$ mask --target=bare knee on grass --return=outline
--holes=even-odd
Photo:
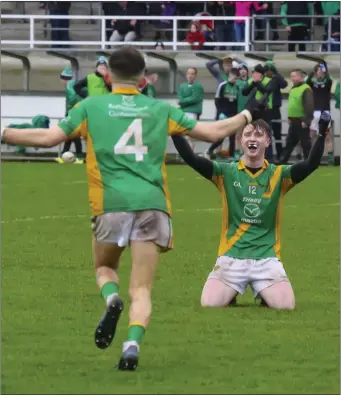
[[[150,319],[152,308],[151,292],[155,273],[159,257],[159,247],[153,242],[146,242],[132,241],[131,246],[132,266],[129,291],[131,301],[129,323],[137,322],[144,326],[148,325]]]
[[[93,239],[93,257],[95,266],[97,283],[100,288],[107,282],[114,282],[118,284],[118,278],[117,273],[119,266],[119,260],[124,248],[120,247],[116,244],[111,244],[101,243]]]
[[[260,295],[264,300],[270,308],[287,310],[291,310],[295,309],[295,299],[293,290],[291,285],[289,281],[281,281],[261,291]]]
[[[234,289],[220,281],[216,279],[210,279],[206,281],[203,289],[201,297],[201,307],[227,307],[230,303],[237,293]]]

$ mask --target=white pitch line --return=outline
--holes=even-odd
[[[34,218],[34,217],[15,218],[11,220],[1,221],[1,224],[7,224],[21,222],[30,222],[42,220],[64,220],[73,219],[86,218],[91,219],[91,214],[78,214],[76,215],[61,215],[43,216]],[[203,212],[212,212],[221,211],[221,208],[206,208],[202,209],[189,210],[181,209],[177,209],[173,212],[186,212],[190,213]],[[308,207],[335,207],[340,206],[340,201],[335,203],[328,203],[322,204],[308,205]],[[290,208],[297,208],[300,206],[294,205],[287,205],[283,207]]]

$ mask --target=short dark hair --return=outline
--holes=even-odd
[[[254,121],[250,124],[245,126],[243,129],[241,134],[247,129],[249,130],[260,129],[264,131],[268,137],[271,137],[271,128],[269,124],[265,121],[263,119],[259,119]],[[254,129],[251,129],[252,128]]]
[[[259,128],[263,130],[269,136],[271,136],[271,128],[269,124],[265,121],[263,119],[259,119],[254,121],[250,124],[255,128]]]
[[[291,70],[291,74],[293,72],[303,75],[301,76],[304,76],[306,75],[305,71],[304,71],[301,69],[297,69],[299,68]]]
[[[125,79],[129,79],[134,78],[142,74],[146,67],[145,61],[143,56],[138,50],[131,46],[123,46],[113,52],[109,58],[109,65],[111,70],[113,74],[119,78]]]

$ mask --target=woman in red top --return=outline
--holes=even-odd
[[[236,42],[241,42],[245,40],[245,21],[237,18],[240,17],[251,17],[251,10],[253,6],[256,11],[265,10],[269,7],[267,4],[260,6],[258,2],[252,1],[236,1],[235,4],[235,17],[234,26],[235,38]]]
[[[205,36],[203,32],[201,32],[200,24],[197,22],[193,22],[191,25],[190,32],[188,32],[186,39],[188,43],[192,44],[191,46],[192,50],[198,50],[202,48],[205,42]]]

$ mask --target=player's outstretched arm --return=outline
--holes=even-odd
[[[325,145],[325,138],[328,132],[331,119],[330,113],[322,112],[319,123],[319,133],[311,150],[308,158],[304,161],[296,164],[291,167],[291,178],[294,184],[300,183],[302,181],[312,173],[319,167],[322,156],[324,151]]]
[[[212,142],[216,142],[234,134],[248,124],[257,119],[261,118],[265,109],[268,94],[264,94],[260,101],[254,99],[249,101],[245,110],[233,117],[215,122],[198,122],[191,132],[190,136],[203,141]]]
[[[1,132],[1,141],[7,143],[15,145],[29,146],[34,147],[52,147],[57,145],[65,141],[68,137],[58,125],[56,125],[48,129],[24,129],[4,128]]]
[[[194,153],[187,141],[183,136],[177,135],[173,135],[172,138],[174,145],[182,159],[186,162],[185,163],[191,167],[201,175],[207,179],[211,180],[213,176],[213,163],[209,160],[205,158],[199,156]]]

